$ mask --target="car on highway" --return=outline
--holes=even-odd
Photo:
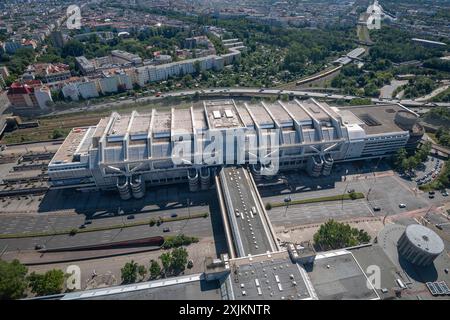
[[[399,206],[399,208],[406,208],[406,204],[402,203],[400,203]]]
[[[135,216],[134,215],[130,215],[126,217],[128,218],[126,219],[130,220],[135,219]]]
[[[163,229],[164,234],[165,233],[170,232],[170,229],[166,227],[166,228]]]
[[[172,215],[171,213],[171,217],[174,218],[178,217],[178,214],[173,213]]]
[[[45,246],[44,245],[36,244],[34,248],[36,249],[34,250],[40,250],[45,248]]]

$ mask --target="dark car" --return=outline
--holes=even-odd
[[[135,218],[135,216],[134,215],[130,215],[126,217],[128,218],[126,219],[131,220]]]
[[[168,228],[164,228],[163,231],[165,233],[170,232],[170,229]]]
[[[429,195],[430,200],[431,199],[434,199],[436,197],[433,195]]]
[[[429,191],[429,195],[434,195],[435,193],[435,191]]]
[[[375,207],[372,209],[376,212],[381,211],[381,208],[379,207]]]
[[[175,214],[171,214],[171,217],[174,218],[178,217],[178,215],[174,213]]]

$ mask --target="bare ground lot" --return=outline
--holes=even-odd
[[[132,260],[138,264],[146,266],[147,270],[152,259],[161,263],[158,257],[165,251],[163,250],[119,256],[115,257],[67,263],[33,266],[29,266],[29,272],[43,273],[52,269],[60,269],[65,272],[70,265],[75,265],[79,267],[81,272],[81,290],[99,288],[107,286],[118,285],[121,283],[121,273],[120,269],[128,262]],[[204,263],[205,257],[216,257],[216,252],[213,237],[206,237],[199,242],[186,247],[189,254],[189,259],[193,261],[193,268],[185,270],[184,274],[192,274],[204,272]],[[140,281],[148,280],[148,275]],[[94,271],[97,276],[93,277]]]

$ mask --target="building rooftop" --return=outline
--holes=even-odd
[[[220,285],[218,281],[206,281],[201,273],[196,275],[184,276],[175,278],[171,278],[152,281],[129,285],[120,286],[70,293],[64,296],[61,300],[70,300],[74,299],[89,300],[221,300]]]
[[[231,272],[229,278],[231,284],[232,296],[236,300],[299,300],[312,299],[305,278],[305,272],[300,265],[292,262],[287,251],[272,253],[234,259],[230,261],[231,267]]]
[[[218,100],[216,101],[210,101],[204,102],[204,106],[208,117],[208,121],[210,125],[210,128],[215,129],[233,128],[242,127],[243,125],[238,116],[235,107],[233,100]]]
[[[189,134],[194,132],[199,133],[208,129],[225,130],[232,130],[242,128],[254,128],[256,124],[263,129],[271,129],[279,125],[283,130],[283,140],[285,144],[320,143],[324,141],[342,141],[340,130],[347,130],[352,137],[390,133],[406,133],[395,121],[398,111],[409,112],[400,105],[392,104],[368,106],[332,107],[322,102],[317,102],[313,99],[301,101],[258,102],[254,103],[226,99],[204,101],[202,106],[194,106],[190,108],[173,108],[169,110],[150,110],[145,113],[119,114],[115,112],[109,117],[102,118],[90,133],[89,138],[83,141],[96,149],[101,138],[107,133],[107,143],[104,147],[119,147],[122,140],[128,133],[131,140],[145,140],[150,135],[158,142],[169,142],[174,130],[181,130]],[[61,152],[57,153],[55,161],[69,162],[72,157],[71,150],[76,151],[83,133],[72,131],[61,148]],[[295,121],[301,126],[301,135],[297,135]],[[403,115],[402,119],[411,120]],[[154,156],[158,155],[159,151],[155,151]],[[84,149],[90,148],[87,144]],[[84,130],[82,127],[76,130]]]
[[[345,117],[345,121],[349,122],[349,124],[356,124],[352,121],[356,121],[364,130],[368,135],[375,134],[379,134],[391,132],[402,132],[406,131],[398,126],[395,121],[395,116],[397,112],[405,109],[398,105],[394,104],[388,104],[384,105],[362,106],[342,107],[338,108],[341,114]],[[354,116],[349,113],[350,111]]]
[[[341,251],[329,252],[322,254],[317,254],[313,265],[305,268],[307,271],[316,293],[319,299],[328,300],[372,300],[379,299],[377,292],[370,284],[364,272],[352,254],[346,250],[339,250]]]

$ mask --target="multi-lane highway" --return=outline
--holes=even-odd
[[[250,174],[243,168],[228,167],[222,169],[220,173],[220,179],[221,187],[226,205],[229,223],[233,237],[233,241],[237,256],[246,256],[249,254],[254,255],[274,251],[278,248],[271,229],[270,222],[266,217],[256,188],[252,183]]]

